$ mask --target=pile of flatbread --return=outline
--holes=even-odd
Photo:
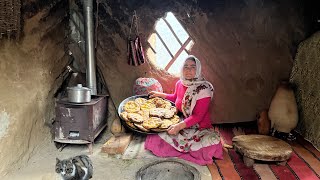
[[[168,101],[158,97],[150,99],[141,98],[139,97],[134,100],[126,102],[126,103],[123,107],[123,111],[120,115],[127,125],[135,129],[138,129],[147,132],[151,131],[158,132],[166,131],[171,125],[176,124],[180,122],[180,118],[177,114],[177,110],[175,106],[174,106]]]

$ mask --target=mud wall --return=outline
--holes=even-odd
[[[195,42],[191,52],[200,59],[203,65],[204,75],[215,87],[214,103],[211,109],[213,123],[245,122],[254,120],[256,114],[263,109],[268,107],[277,85],[280,80],[289,78],[297,45],[301,41],[305,38],[305,26],[302,6],[299,1],[260,1],[256,0],[240,1],[236,0],[224,1],[161,1],[150,0],[140,1],[133,0],[124,2],[102,2],[98,4],[97,53],[98,64],[103,70],[113,99],[117,105],[125,98],[132,95],[132,87],[136,78],[141,77],[153,77],[159,80],[167,93],[172,92],[174,85],[178,78],[156,69],[152,64],[147,63],[138,67],[128,66],[126,58],[126,41],[132,15],[135,9],[139,18],[140,35],[145,42],[153,30],[153,26],[158,18],[163,17],[167,11],[173,12],[190,34]],[[145,51],[149,47],[144,43]]]
[[[11,40],[2,40],[0,44],[0,100],[0,162],[0,176],[15,170],[24,165],[33,154],[37,152],[37,149],[46,142],[50,142],[51,138],[49,126],[54,114],[54,100],[53,96],[54,92],[58,87],[61,80],[59,75],[69,59],[65,56],[64,45],[64,31],[65,11],[62,6],[60,11],[52,11],[46,10],[35,12],[24,20],[23,38],[18,42]]]

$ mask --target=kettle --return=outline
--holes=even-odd
[[[91,101],[91,89],[87,88],[88,87],[83,87],[82,84],[77,84],[77,86],[71,87],[67,87],[68,97],[68,101],[74,103],[87,103]]]

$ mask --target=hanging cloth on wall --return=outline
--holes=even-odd
[[[136,11],[134,11],[134,14],[132,18],[131,24],[130,31],[127,44],[127,52],[128,64],[130,65],[137,66],[142,64],[145,63],[145,59],[144,52],[139,35],[138,30],[138,18],[136,14]],[[134,40],[132,37],[132,28],[135,28]]]

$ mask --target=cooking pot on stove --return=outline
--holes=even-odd
[[[77,86],[73,87],[67,87],[68,97],[68,101],[74,103],[86,103],[91,101],[91,89],[87,88],[88,87],[83,87],[82,84],[77,84]]]

